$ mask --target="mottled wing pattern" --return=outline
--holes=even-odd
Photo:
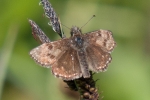
[[[116,45],[116,44],[113,38],[112,33],[111,31],[107,30],[97,30],[99,31],[95,31],[88,33],[85,35],[88,40],[90,44],[95,44],[101,47],[101,49],[105,51],[106,52],[111,53]]]
[[[53,64],[52,67],[52,72],[56,77],[60,77],[61,78],[64,80],[71,80],[79,78],[83,75],[82,74],[81,70],[80,65],[77,54],[77,51],[70,47],[65,51],[65,52],[58,60],[58,61]]]
[[[86,48],[87,58],[88,65],[90,70],[93,70],[91,71],[97,72],[101,71],[101,72],[106,70],[108,65],[111,61],[111,57],[110,53],[108,53],[104,51],[99,47],[101,46],[98,46],[90,44],[91,45]]]
[[[48,43],[45,43],[37,47],[30,51],[30,55],[36,62],[42,66],[48,67],[52,67],[50,66],[55,63],[58,59],[58,58],[62,56],[68,48],[67,43],[68,45],[68,39],[64,39],[60,40]]]
[[[89,65],[89,69],[95,72],[104,71],[106,70],[108,65],[111,61],[112,59],[110,54],[116,45],[116,44],[112,36],[112,33],[110,31],[106,30],[97,30],[99,31],[95,31],[85,34],[84,37],[85,39],[88,44],[87,48],[86,46],[87,60]]]

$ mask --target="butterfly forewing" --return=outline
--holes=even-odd
[[[30,51],[30,55],[36,62],[42,66],[49,67],[58,60],[59,57],[61,57],[67,48],[68,50],[67,42],[68,44],[68,39],[63,39],[61,40],[60,40],[48,43],[45,43],[37,47]]]
[[[79,62],[77,55],[77,51],[73,49],[70,47],[69,49],[68,47],[68,51],[67,49],[64,54],[56,61],[58,62],[55,62],[52,66],[52,73],[56,76],[62,78],[64,80],[71,80],[76,79],[81,77],[82,75]]]
[[[85,37],[86,38],[87,38],[89,43],[92,44],[96,44],[100,46],[102,50],[105,50],[103,51],[111,53],[114,48],[116,44],[112,36],[112,33],[110,31],[106,30],[96,30],[98,31],[94,31],[86,34]]]

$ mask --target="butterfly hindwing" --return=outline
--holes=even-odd
[[[101,46],[90,45],[92,46],[89,46],[86,48],[87,58],[88,65],[90,70],[91,70],[95,72],[99,72],[100,71],[101,72],[106,70],[108,65],[111,61],[111,55],[108,53],[104,51],[99,47]]]
[[[82,75],[80,67],[80,65],[77,54],[77,51],[70,47],[69,49],[68,47],[68,51],[67,49],[64,54],[56,61],[58,62],[55,62],[52,66],[52,73],[57,77],[59,77],[63,79],[64,80],[71,80],[76,79],[81,77]]]

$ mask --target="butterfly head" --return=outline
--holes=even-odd
[[[79,35],[83,34],[81,32],[81,29],[78,27],[74,26],[71,28],[71,33],[70,31],[71,36]]]

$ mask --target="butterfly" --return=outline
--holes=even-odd
[[[83,34],[82,35],[81,29],[75,26],[74,25],[71,29],[71,33],[70,31],[71,37],[69,38],[64,38],[56,41],[52,41],[46,42],[37,47],[30,51],[30,56],[40,65],[44,67],[51,68],[53,75],[60,78],[64,80],[72,80],[77,79],[81,77],[88,78],[90,77],[90,73],[89,71],[97,72],[101,72],[106,71],[107,68],[112,59],[111,57],[111,53],[116,45],[116,43],[113,38],[112,33],[111,31],[105,30],[99,30]]]
[[[67,38],[65,36],[63,31],[61,27],[61,23],[50,3],[48,0],[41,0],[40,4],[42,4],[45,12],[46,17],[50,19],[50,24],[55,32],[59,34],[59,35],[62,39],[55,41],[51,41],[35,22],[31,20],[29,20],[29,22],[32,28],[32,33],[35,38],[35,39],[39,40],[42,44],[39,46],[30,51],[30,56],[40,65],[44,67],[51,68],[53,75],[60,78],[64,80],[72,80],[77,79],[81,77],[85,78],[89,78],[91,74],[90,75],[90,71],[97,72],[101,72],[106,71],[107,68],[112,59],[111,57],[111,53],[116,45],[116,43],[113,38],[112,33],[111,31],[107,30],[98,30],[91,32],[83,34],[82,34],[81,30],[82,29],[75,26],[73,26],[70,30],[71,37]]]

